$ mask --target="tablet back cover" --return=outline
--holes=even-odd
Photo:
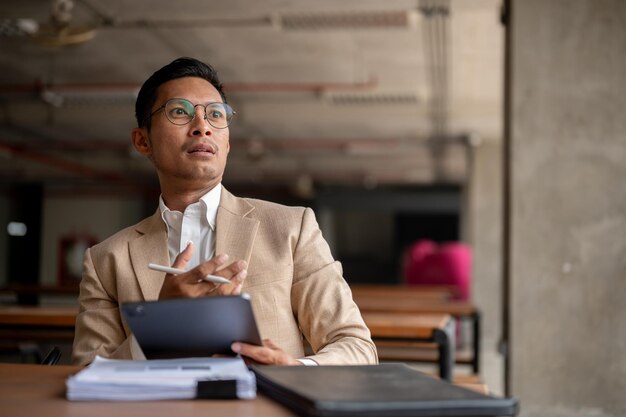
[[[514,416],[517,412],[517,400],[510,398],[499,398],[483,394],[450,384],[415,370],[403,364],[383,364],[359,366],[298,366],[284,367],[252,366],[257,378],[257,386],[260,392],[294,410],[300,415],[325,417],[368,416],[438,417],[445,416]]]
[[[232,342],[237,341],[260,345],[261,341],[249,299],[244,296],[215,296],[213,297],[171,299],[171,300],[128,303],[122,305],[123,314],[146,358],[151,359],[186,357],[204,357],[216,354],[233,354],[230,346]]]

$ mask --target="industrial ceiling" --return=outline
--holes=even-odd
[[[155,178],[150,164],[129,147],[135,95],[143,80],[159,67],[180,56],[192,56],[212,64],[219,72],[230,103],[238,113],[230,129],[231,147],[225,182],[236,184],[320,184],[361,186],[463,183],[468,175],[468,152],[481,141],[499,140],[501,133],[503,31],[499,21],[499,0],[316,0],[217,1],[209,0],[149,0],[131,2],[122,0],[25,0],[0,3],[0,183],[40,181],[49,184],[142,184]]]

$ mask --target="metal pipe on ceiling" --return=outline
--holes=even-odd
[[[49,93],[61,95],[68,94],[87,94],[92,95],[116,93],[135,96],[142,85],[135,83],[97,84],[89,83],[69,83],[49,85],[45,85],[39,82],[25,84],[0,84],[0,96],[7,95],[34,94],[39,96],[44,93]],[[243,82],[229,82],[223,83],[223,87],[226,92],[233,93],[277,92],[305,92],[320,93],[340,91],[365,91],[374,90],[378,85],[378,81],[373,78],[364,82],[344,83],[339,82],[279,83],[259,82],[255,83]]]
[[[110,182],[119,183],[127,185],[129,184],[128,178],[113,172],[100,170],[84,165],[32,149],[21,146],[10,144],[0,142],[0,150],[11,155],[22,159],[26,159],[37,163],[43,165],[58,169],[65,172],[82,177],[104,180]]]

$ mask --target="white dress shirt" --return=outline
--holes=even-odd
[[[220,201],[222,187],[220,183],[200,198],[198,202],[189,205],[184,212],[170,210],[164,203],[162,196],[158,199],[162,218],[167,226],[168,244],[170,263],[174,262],[179,253],[187,247],[188,242],[192,241],[194,246],[191,259],[183,269],[188,270],[192,269],[201,263],[211,259],[215,254],[215,228],[218,208]]]

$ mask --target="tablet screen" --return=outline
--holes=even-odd
[[[147,359],[186,357],[204,357],[216,354],[235,355],[229,347],[233,342],[238,341],[258,345],[262,344],[248,295],[220,296],[197,298],[185,298],[157,301],[125,303],[121,306],[123,315]]]

